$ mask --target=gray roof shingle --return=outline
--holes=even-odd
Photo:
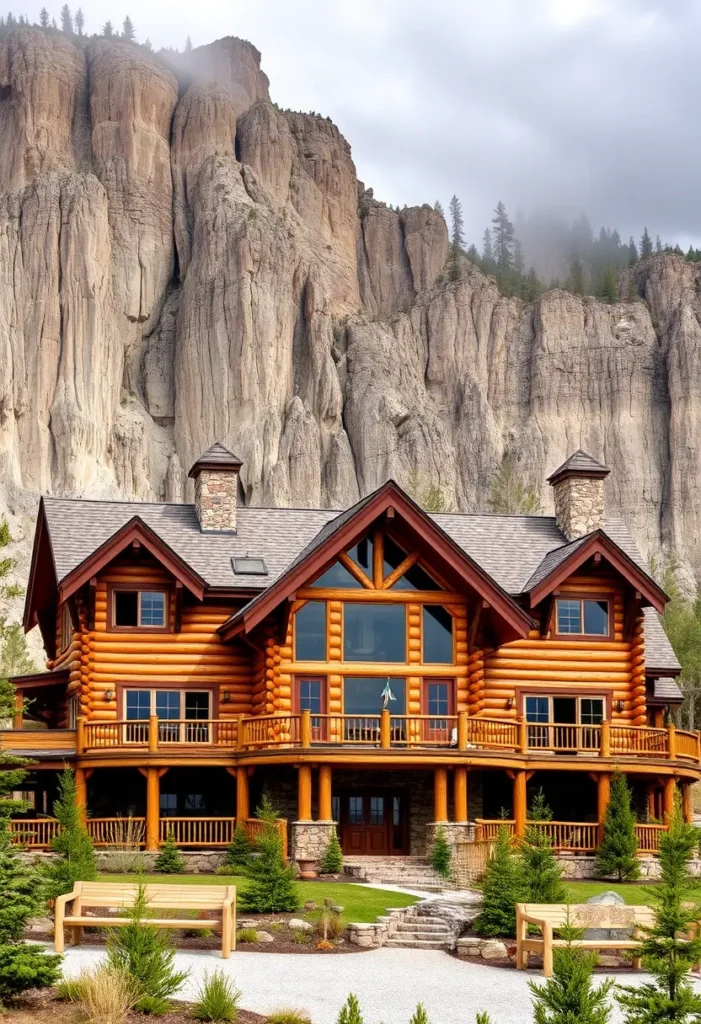
[[[586,474],[590,474],[596,477],[608,476],[610,469],[580,448],[571,455],[548,477],[548,482],[556,482],[558,478],[570,473],[581,475]]]
[[[653,695],[656,700],[679,702],[683,699],[683,693],[673,678],[669,677],[659,677],[654,680],[653,691]]]

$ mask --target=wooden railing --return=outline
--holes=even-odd
[[[168,817],[160,819],[160,841],[165,842],[171,832],[178,847],[226,847],[232,842],[235,825],[235,817],[217,818],[191,817]]]
[[[527,723],[527,746],[529,750],[538,751],[571,752],[589,752],[598,753],[601,745],[601,725],[557,724],[553,723],[545,724],[535,724]]]
[[[265,827],[265,823],[257,818],[250,818],[246,820],[246,829],[250,838],[254,841],[259,837]],[[277,828],[281,835],[283,851],[286,853],[288,846],[288,841],[287,820],[282,818],[278,818],[275,823]]]
[[[300,740],[300,715],[265,715],[241,719],[238,744],[241,749],[253,749],[271,747],[282,745],[298,745]]]
[[[610,727],[610,751],[612,755],[621,755],[626,754],[667,757],[669,749],[669,730],[642,726],[632,726],[615,724]]]
[[[636,833],[638,844],[638,853],[657,853],[659,850],[659,843],[660,835],[667,830],[667,825],[661,824],[650,824],[640,823],[636,825]]]
[[[502,825],[506,827],[510,835],[515,834],[515,821],[512,819],[506,819],[490,820],[477,818],[475,821],[475,833],[474,837],[475,841],[492,841],[496,838]]]
[[[184,745],[236,747],[238,724],[236,719],[162,719],[152,716],[149,720],[102,722],[80,721],[77,733],[77,747],[79,753],[104,749],[142,747],[155,751],[162,747]]]
[[[45,849],[49,847],[53,838],[58,834],[60,825],[55,819],[48,818],[44,819],[10,819],[9,827],[11,842],[27,849]]]
[[[117,816],[108,818],[88,818],[86,822],[87,829],[96,847],[119,847],[123,846],[138,847],[145,845],[145,821],[144,817]]]
[[[498,748],[514,750],[519,750],[519,726],[517,722],[508,720],[477,717],[468,717],[466,721],[467,728],[466,733],[467,745],[480,748]]]
[[[536,828],[549,837],[553,848],[556,852],[592,853],[598,848],[599,827],[597,823],[585,822],[528,821],[526,826]],[[656,853],[659,849],[659,838],[661,833],[667,830],[667,825],[638,823],[636,827],[639,854]],[[515,836],[515,822],[510,819],[505,820],[489,819],[476,819],[474,841],[494,841],[501,826],[506,825],[510,835]]]
[[[43,751],[49,752],[58,751],[71,751],[75,749],[76,743],[76,730],[62,729],[21,729],[0,729],[0,750],[4,750],[10,753],[20,750]]]

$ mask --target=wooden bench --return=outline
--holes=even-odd
[[[569,945],[565,939],[554,937],[554,931],[563,928],[568,922],[568,912],[570,925],[579,929],[631,930],[631,937],[618,939],[574,939],[571,944],[576,947],[595,950],[634,950],[640,948],[641,943],[637,936],[640,926],[651,927],[654,922],[654,914],[651,908],[641,905],[631,906],[599,904],[517,904],[517,969],[522,970],[528,967],[529,953],[539,953],[543,957],[543,976],[550,977],[553,972],[553,949]],[[540,936],[528,935],[528,925],[536,927],[542,932]],[[633,957],[633,967],[640,968],[640,957]]]
[[[206,919],[147,917],[145,922],[159,928],[184,929],[210,929],[222,933],[222,958],[228,958],[235,945],[236,917],[236,887],[229,885],[182,885],[177,884],[148,884],[144,886],[149,910],[172,909],[176,910],[219,911],[218,917]],[[103,916],[86,916],[84,910],[89,907],[129,909],[133,906],[139,887],[136,883],[77,881],[72,892],[59,897],[55,904],[54,944],[56,952],[64,952],[64,926],[72,927],[72,945],[80,944],[83,927],[115,927],[127,925],[130,920],[128,916],[112,914]],[[66,914],[67,903],[72,903],[71,914]]]

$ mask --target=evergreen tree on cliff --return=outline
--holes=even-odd
[[[494,259],[494,254],[493,250],[491,233],[488,227],[484,229],[483,239],[482,258],[485,263],[492,263]]]
[[[49,14],[46,8],[42,7],[40,14],[40,26],[46,30],[49,26]]]
[[[435,212],[439,213],[441,217],[445,220],[445,216],[444,211],[442,205],[439,200],[436,200],[434,207]]]
[[[135,32],[133,24],[129,16],[127,15],[123,23],[123,28],[121,37],[124,41],[131,42],[135,42]]]
[[[493,228],[492,229],[494,258],[500,275],[504,275],[514,268],[514,249],[515,245],[513,225],[509,219],[503,202],[499,201],[494,211],[494,215],[492,219]]]
[[[646,225],[641,237],[640,248],[640,257],[643,259],[652,255],[653,251],[653,244]]]
[[[458,280],[460,276],[460,260],[464,241],[462,204],[455,194],[450,201],[449,208],[451,220],[451,236],[449,256],[449,274],[450,280]]]
[[[61,31],[67,34],[73,34],[73,20],[70,8],[65,3],[61,10],[60,19],[61,17]]]
[[[638,261],[639,257],[637,247],[634,239],[632,236],[629,238],[628,249],[628,265],[631,266],[635,265]]]
[[[82,8],[78,8],[76,12],[74,21],[77,32],[79,36],[83,36],[84,22],[85,22],[84,15],[82,11]]]

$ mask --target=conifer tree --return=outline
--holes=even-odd
[[[448,270],[450,279],[454,281],[459,279],[460,275],[460,261],[462,250],[464,244],[463,221],[462,207],[459,198],[454,195],[450,201],[449,208],[451,219],[451,235]]]
[[[619,882],[637,878],[639,874],[639,866],[636,854],[637,850],[636,823],[635,816],[631,808],[631,794],[625,775],[617,768],[612,775],[610,800],[606,811],[602,841],[596,853],[596,872],[598,877],[616,876]]]
[[[619,986],[617,999],[624,1013],[625,1024],[684,1024],[688,1021],[698,1022],[701,1017],[701,996],[694,991],[688,979],[693,966],[701,961],[701,910],[694,900],[694,882],[689,873],[689,860],[694,855],[698,841],[696,830],[683,819],[678,793],[668,831],[661,833],[659,843],[660,882],[647,892],[654,908],[655,925],[645,931],[641,950],[643,966],[655,980],[634,986]]]
[[[102,31],[102,35],[106,38],[114,38],[114,29],[112,24],[109,19],[104,25]]]
[[[83,31],[85,22],[84,15],[82,11],[82,8],[78,8],[75,17],[74,21],[77,32],[79,36],[83,36]]]
[[[610,302],[615,302],[618,298],[618,292],[616,274],[614,267],[609,263],[604,269],[602,278],[601,291],[602,297]]]
[[[124,20],[121,38],[125,41],[130,42],[135,42],[135,32],[133,24],[130,17],[127,15]]]
[[[541,786],[535,794],[531,802],[528,814],[528,820],[533,822],[548,821],[552,821],[552,811],[546,800],[545,793]]]
[[[192,51],[193,47],[193,45],[190,37],[189,35],[186,39],[185,46],[185,52],[187,53]]]
[[[429,861],[434,871],[443,879],[450,879],[452,875],[452,851],[445,829],[442,825],[438,825],[435,831],[429,854]]]
[[[543,293],[543,287],[534,268],[532,266],[522,283],[521,290],[521,296],[525,302],[533,302]]]
[[[488,862],[482,885],[482,910],[475,923],[475,928],[478,932],[488,936],[514,936],[516,927],[516,905],[525,895],[520,872],[519,862],[512,849],[508,828],[504,825],[500,825],[495,843],[493,856]]]
[[[151,40],[147,37],[145,40],[143,45],[145,49],[151,51],[153,50],[153,46]]]
[[[441,217],[445,220],[445,216],[444,211],[442,205],[439,200],[435,200],[434,207],[435,212],[439,213]]]
[[[513,268],[516,275],[521,276],[523,275],[524,267],[524,262],[523,249],[520,241],[516,238],[514,239],[513,260]]]
[[[240,903],[242,908],[249,911],[263,913],[290,912],[298,909],[300,902],[299,891],[294,879],[293,865],[285,863],[281,834],[276,824],[278,816],[266,798],[255,814],[263,823],[263,829],[257,841],[258,856],[250,861],[246,871],[249,882],[246,889],[241,895]]]
[[[419,1002],[410,1020],[410,1024],[430,1024],[427,1012],[425,1008],[421,1002]]]
[[[488,227],[484,229],[483,239],[482,258],[485,263],[493,263],[494,257],[491,233]]]
[[[335,826],[331,833],[330,838],[323,856],[320,863],[320,872],[327,874],[338,874],[342,872],[343,868],[343,854]]]
[[[584,293],[584,278],[583,267],[581,259],[577,258],[573,260],[570,268],[570,272],[567,284],[567,289],[574,294],[581,295]]]
[[[638,261],[639,257],[637,247],[634,239],[632,236],[629,238],[628,249],[628,265],[631,266],[635,265]]]
[[[339,1013],[337,1020],[337,1024],[364,1024],[357,997],[351,993],[348,997],[346,1002]]]
[[[662,243],[659,235],[657,235],[656,238],[655,245],[655,249],[656,253],[660,253],[664,250],[663,249]]]
[[[254,848],[254,844],[246,827],[243,822],[237,821],[235,827],[232,843],[227,848],[225,866],[232,869],[245,870],[249,863]]]
[[[613,985],[612,979],[594,987],[592,983],[592,974],[597,961],[596,954],[571,945],[572,941],[582,933],[568,925],[560,930],[561,937],[568,941],[568,945],[553,950],[553,975],[542,984],[528,982],[534,999],[534,1024],[607,1024],[610,1018],[608,996]]]
[[[59,795],[54,804],[54,815],[60,824],[61,828],[51,842],[51,848],[58,856],[46,862],[43,867],[45,896],[48,901],[72,890],[76,881],[94,881],[97,877],[97,868],[94,848],[77,803],[74,773],[71,769],[66,768],[59,778]]]
[[[60,13],[61,21],[61,31],[67,34],[73,34],[73,21],[71,11],[67,3],[62,8]]]
[[[494,211],[494,215],[492,219],[493,252],[498,271],[502,276],[514,269],[514,230],[513,225],[509,219],[503,202],[499,201]]]
[[[536,825],[528,825],[520,851],[522,869],[522,878],[528,902],[546,904],[567,903],[567,891],[562,879],[562,868],[555,855],[550,837]]]
[[[653,244],[646,225],[641,237],[640,248],[640,257],[644,259],[652,255],[653,251]]]
[[[533,486],[525,480],[520,471],[515,456],[507,451],[503,456],[501,464],[494,474],[490,483],[487,504],[490,512],[497,514],[505,514],[538,515],[541,510],[540,499],[537,492]]]
[[[45,29],[49,27],[49,14],[46,8],[42,7],[40,14],[40,26]]]
[[[156,873],[177,874],[182,874],[185,870],[185,862],[175,841],[173,830],[169,828],[165,843],[161,844],[161,849],[154,863],[154,869]]]

